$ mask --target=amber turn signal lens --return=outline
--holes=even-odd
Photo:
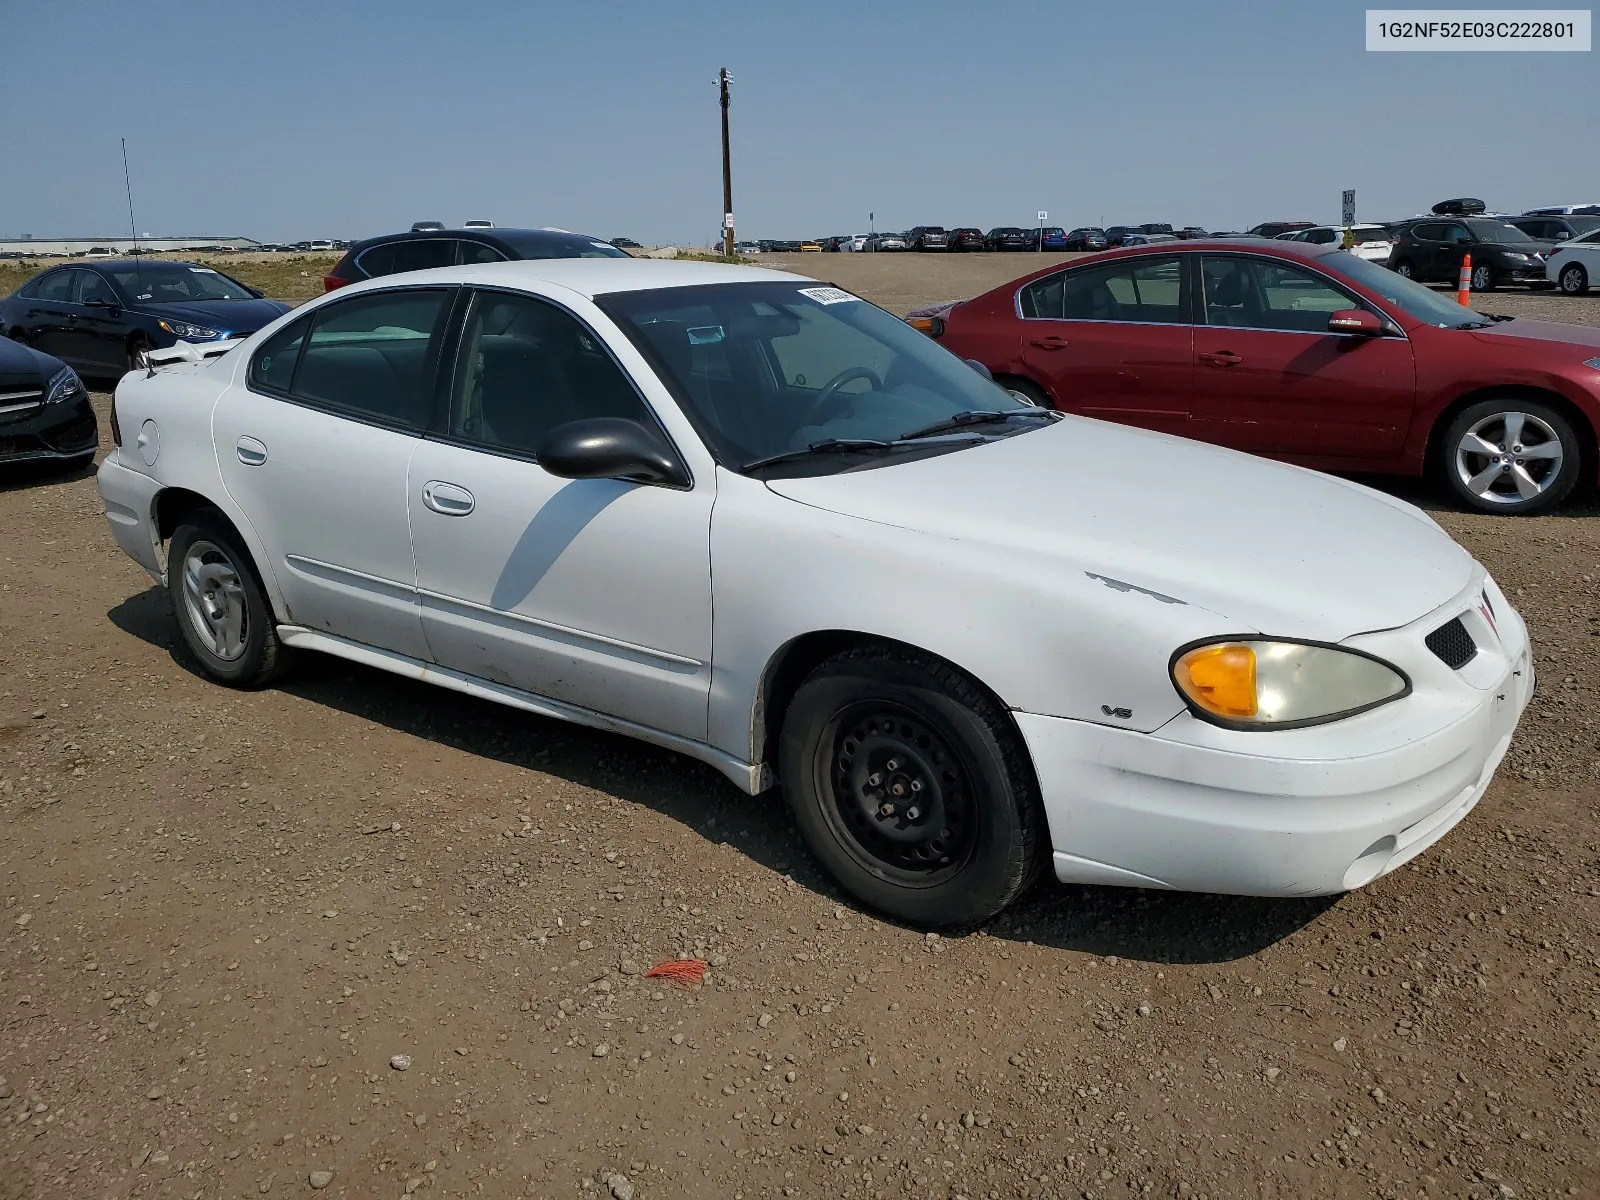
[[[913,328],[932,338],[937,338],[941,336],[944,330],[944,321],[938,316],[914,316],[906,319],[908,324]]]
[[[1182,692],[1196,704],[1214,715],[1231,718],[1249,718],[1257,715],[1256,670],[1256,655],[1249,646],[1236,643],[1220,643],[1196,648],[1183,655],[1174,666],[1174,678]]]

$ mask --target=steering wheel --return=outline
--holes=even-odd
[[[823,412],[836,398],[841,386],[856,379],[865,379],[871,381],[875,390],[884,391],[883,380],[872,370],[863,366],[852,366],[841,371],[825,384],[803,419],[803,423],[807,425],[820,424]]]

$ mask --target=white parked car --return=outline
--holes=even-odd
[[[860,252],[865,251],[870,235],[853,235],[841,239],[838,249],[842,252]]]
[[[1284,235],[1286,239],[1314,244],[1343,246],[1344,236],[1347,229],[1354,235],[1354,243],[1349,251],[1358,257],[1386,265],[1393,247],[1387,230],[1381,226],[1369,224],[1358,224],[1350,226],[1323,226],[1300,230]]]
[[[1600,230],[1558,244],[1545,255],[1545,277],[1567,295],[1584,295],[1592,285],[1600,284]]]
[[[751,795],[780,784],[810,849],[854,897],[901,920],[962,928],[1002,910],[1045,865],[1062,881],[1288,896],[1357,888],[1409,861],[1464,818],[1485,790],[1534,685],[1525,627],[1485,569],[1415,507],[1346,481],[1178,438],[1059,414],[1022,403],[896,317],[831,285],[753,267],[597,258],[510,262],[386,276],[320,297],[238,344],[159,351],[115,392],[115,442],[98,482],[117,542],[170,592],[183,637],[205,674],[234,687],[265,685],[295,650],[321,651],[543,715],[621,732],[707,761]]]

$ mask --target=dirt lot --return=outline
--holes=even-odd
[[[278,689],[238,694],[201,682],[179,642],[165,595],[113,547],[91,478],[9,474],[0,489],[0,1198],[290,1195],[620,1197],[1497,1197],[1600,1196],[1600,722],[1600,511],[1591,497],[1554,516],[1522,521],[1436,512],[1512,593],[1533,630],[1542,686],[1498,779],[1471,818],[1419,861],[1357,895],[1294,903],[1042,885],[1011,913],[964,939],[927,939],[846,905],[807,860],[777,798],[743,799],[708,769],[631,742],[526,716],[327,659],[310,659]],[[982,290],[1038,257],[806,256],[802,267],[898,309]],[[1600,301],[1506,294],[1483,307],[1600,323]],[[712,963],[706,987],[683,993],[641,977],[640,968],[682,952]],[[1422,484],[1384,484],[1433,507],[1439,496]]]

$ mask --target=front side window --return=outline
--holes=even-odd
[[[1170,324],[1188,324],[1181,258],[1150,256],[1102,266],[1065,271],[1042,279],[1024,288],[1020,298],[1022,316],[1030,318]]]
[[[981,426],[983,433],[1019,434],[1010,413],[1039,414],[900,319],[837,288],[802,283],[764,282],[723,284],[611,294],[597,301],[653,364],[720,460],[737,468],[754,460],[836,441],[891,442],[964,412],[1005,413],[999,424]],[[971,437],[960,440],[912,440],[904,452],[944,453],[972,443]],[[842,470],[863,465],[859,460],[832,460],[807,469]]]
[[[72,273],[77,276],[76,303],[86,305],[95,302],[109,306],[117,303],[115,294],[105,280],[95,271],[79,270]]]
[[[108,273],[135,303],[180,303],[198,301],[253,299],[255,294],[244,285],[212,268],[188,264],[152,261],[148,263],[142,262],[112,269]]]
[[[652,417],[635,388],[595,335],[565,310],[533,297],[486,291],[475,295],[462,337],[450,424],[452,436],[494,449],[533,457],[544,436],[557,426],[585,417],[617,417],[650,423]]]
[[[1327,333],[1329,314],[1356,306],[1356,300],[1321,276],[1292,265],[1260,259],[1205,256],[1203,266],[1207,324],[1215,326],[1308,333]]]
[[[425,425],[431,400],[436,345],[452,292],[448,289],[413,289],[368,294],[322,306],[313,315],[310,333],[300,354],[290,390],[294,397],[356,417],[411,430]]]
[[[1472,234],[1462,225],[1450,225],[1445,227],[1443,240],[1450,244],[1469,244],[1474,240]],[[1519,230],[1519,241],[1522,237]]]

